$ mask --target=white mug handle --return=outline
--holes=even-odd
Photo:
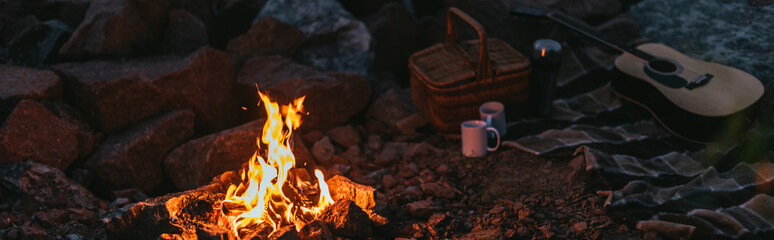
[[[495,151],[499,148],[500,142],[501,141],[499,133],[496,128],[492,127],[487,127],[486,130],[488,131],[492,131],[495,133],[497,140],[497,144],[492,148],[487,146],[487,150],[490,151]]]

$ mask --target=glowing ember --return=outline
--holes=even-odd
[[[301,123],[300,114],[304,97],[299,98],[287,106],[281,107],[259,91],[259,95],[267,112],[267,118],[262,135],[256,142],[258,148],[249,161],[249,169],[241,171],[242,181],[239,186],[231,185],[227,192],[226,198],[221,203],[221,210],[227,219],[234,234],[240,238],[258,229],[269,229],[273,232],[285,225],[293,224],[298,231],[307,223],[313,220],[328,206],[334,202],[331,197],[323,176],[319,170],[314,170],[319,189],[301,176],[292,176],[296,171],[290,171],[295,165],[295,158],[290,146],[290,138],[292,131],[298,128]],[[281,114],[281,109],[285,114],[284,122]],[[318,198],[313,200],[309,198]]]

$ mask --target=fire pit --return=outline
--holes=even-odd
[[[314,179],[305,167],[296,162],[293,150],[293,133],[302,123],[304,97],[298,98],[288,105],[281,106],[259,91],[261,102],[267,116],[262,132],[256,139],[257,148],[238,175],[234,171],[227,172],[215,178],[211,184],[191,191],[167,195],[147,200],[136,205],[126,207],[105,220],[110,229],[108,237],[134,239],[138,236],[150,238],[157,236],[164,239],[331,239],[335,236],[372,237],[371,219],[364,210],[369,211],[378,222],[373,224],[386,225],[385,219],[374,212],[376,192],[373,188],[357,184],[340,176],[328,180],[334,184],[335,203],[322,172],[318,169],[313,169]]]

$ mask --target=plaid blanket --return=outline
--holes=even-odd
[[[571,165],[582,169],[590,184],[611,190],[599,192],[608,196],[606,206],[609,213],[629,219],[639,229],[645,231],[655,231],[674,238],[699,239],[711,238],[750,239],[774,239],[774,199],[772,195],[774,176],[774,154],[763,138],[753,139],[740,143],[702,145],[691,143],[670,135],[643,109],[633,104],[625,103],[610,91],[610,85],[603,80],[579,79],[587,91],[566,85],[559,88],[560,99],[553,101],[553,115],[546,119],[527,119],[509,124],[508,135],[504,145],[542,156],[572,157]],[[611,77],[597,74],[596,79]]]

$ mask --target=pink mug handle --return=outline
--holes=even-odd
[[[494,127],[487,127],[485,130],[494,132],[497,138],[497,145],[496,143],[495,147],[491,148],[487,146],[487,150],[490,151],[496,151],[499,147],[501,141],[499,133]]]

